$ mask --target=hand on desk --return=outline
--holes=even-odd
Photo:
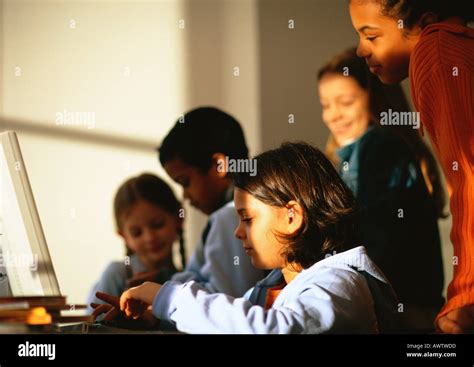
[[[146,282],[141,285],[137,287],[131,288],[126,291],[121,295],[120,300],[120,309],[124,312],[127,317],[131,317],[135,319],[143,316],[147,311],[151,311],[151,305],[156,295],[160,291],[161,285],[157,283],[150,282]]]
[[[97,292],[96,297],[108,303],[103,304],[91,303],[91,307],[94,308],[92,315],[95,321],[99,315],[105,314],[103,318],[104,321],[111,321],[115,319],[120,316],[120,307],[119,298],[102,292]]]
[[[101,292],[97,292],[96,297],[108,303],[104,304],[90,303],[94,310],[92,314],[95,321],[100,315],[105,314],[103,320],[109,322],[116,322],[118,326],[132,329],[151,328],[156,327],[159,322],[159,320],[152,315],[151,306],[147,307],[142,313],[140,318],[135,318],[134,320],[130,320],[125,313],[120,310],[120,298]]]
[[[456,334],[469,333],[474,333],[474,303],[451,311],[447,314],[438,320],[437,325],[440,331],[444,333]]]

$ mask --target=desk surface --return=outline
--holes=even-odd
[[[180,333],[175,331],[149,330],[135,330],[120,328],[103,324],[83,322],[84,323],[40,325],[35,326],[25,325],[20,323],[16,324],[10,323],[0,323],[0,334],[155,334],[176,333]]]

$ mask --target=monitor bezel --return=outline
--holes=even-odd
[[[7,163],[10,176],[12,180],[17,200],[25,227],[32,253],[38,255],[37,270],[44,296],[60,296],[61,294],[59,285],[53,265],[50,253],[43,230],[31,187],[27,172],[16,133],[12,131],[7,131],[0,134],[0,143],[6,158]],[[13,296],[29,296],[32,294],[13,294]]]

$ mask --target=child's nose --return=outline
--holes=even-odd
[[[234,234],[237,239],[242,240],[245,238],[245,232],[242,227],[242,223],[240,222],[235,231]]]
[[[156,236],[156,232],[152,229],[147,229],[145,232],[145,240],[148,241],[152,241],[154,240]]]
[[[359,42],[356,52],[357,56],[361,58],[365,58],[369,56],[369,52],[368,48],[363,45],[362,42]]]
[[[339,120],[341,116],[341,109],[336,106],[332,106],[327,109],[326,114],[328,122],[331,123],[335,122]]]

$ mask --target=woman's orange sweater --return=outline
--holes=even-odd
[[[453,219],[451,237],[454,248],[453,264],[454,268],[453,279],[448,288],[448,298],[446,304],[438,315],[438,318],[452,310],[470,304],[474,304],[474,29],[466,27],[451,19],[446,21],[430,25],[424,29],[411,56],[409,69],[412,99],[420,117],[424,129],[428,134],[447,181],[450,198],[450,207]]]

